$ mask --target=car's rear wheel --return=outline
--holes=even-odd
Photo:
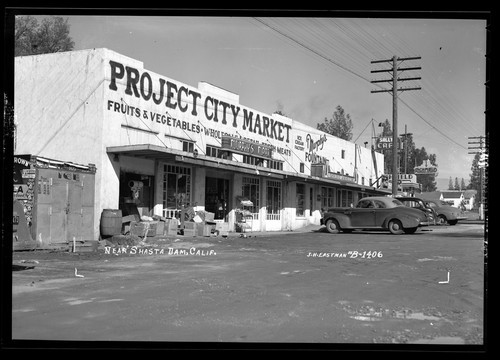
[[[330,233],[336,233],[340,232],[340,227],[337,220],[335,219],[328,219],[325,225],[326,226],[326,230]]]
[[[389,231],[393,234],[398,235],[402,234],[404,231],[404,229],[401,222],[399,220],[395,219],[391,220],[390,220],[388,224]]]
[[[404,231],[405,234],[412,234],[416,232],[418,228],[419,227],[416,227],[412,228],[405,228]]]

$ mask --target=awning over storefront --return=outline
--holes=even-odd
[[[304,174],[287,172],[283,172],[286,179],[294,181],[299,181],[318,184],[325,186],[333,186],[340,187],[355,191],[368,192],[366,193],[381,195],[387,195],[391,194],[391,189],[379,189],[372,187],[359,184],[352,182],[333,179],[325,177],[319,177],[311,176]]]
[[[214,168],[227,171],[231,171],[279,179],[286,179],[290,181],[298,181],[331,186],[341,187],[356,191],[360,191],[373,194],[388,195],[392,192],[388,189],[379,189],[347,181],[323,177],[318,177],[305,174],[290,172],[251,165],[231,160],[224,159],[195,154],[179,150],[151,144],[138,144],[136,145],[128,145],[107,147],[106,150],[108,154],[128,156],[143,158],[161,161],[172,161],[199,166]]]
[[[144,158],[162,161],[172,161],[199,166],[214,168],[227,171],[231,171],[255,175],[261,175],[283,180],[284,176],[281,171],[261,167],[257,168],[255,165],[251,165],[230,160],[194,154],[179,150],[150,144],[139,144],[137,145],[130,145],[107,147],[106,149],[108,154],[112,154],[136,157]]]

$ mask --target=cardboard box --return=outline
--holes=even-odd
[[[178,224],[177,219],[167,219],[166,223],[165,221],[164,231],[164,235],[169,236],[177,236],[178,232]]]
[[[196,236],[203,236],[204,228],[204,223],[195,223],[195,232]]]
[[[197,223],[193,222],[186,221],[185,223],[184,221],[184,229],[193,230],[197,229],[196,228]]]
[[[227,237],[229,232],[229,223],[225,222],[217,222],[215,228],[219,233],[219,235],[224,236],[222,237]]]
[[[157,221],[151,221],[146,223],[147,233],[147,237],[153,237],[157,235],[157,231],[158,223]]]
[[[145,223],[141,222],[133,221],[130,224],[130,233],[131,235],[135,235],[140,237],[144,237],[146,229],[146,227]]]
[[[156,227],[156,235],[163,235],[164,233],[165,226],[165,222],[161,221],[158,221]]]
[[[207,225],[206,223],[203,227],[203,235],[201,236],[210,237],[212,235],[212,231],[215,230],[215,225]]]
[[[208,222],[214,222],[214,219],[215,213],[207,212],[205,212],[205,221]]]
[[[193,237],[197,236],[196,233],[196,229],[192,228],[194,229],[186,229],[185,227],[183,234],[184,236],[188,236]]]
[[[122,223],[126,223],[134,221],[136,221],[136,217],[133,215],[129,215],[127,216],[123,216],[122,219]]]
[[[135,221],[130,223],[130,233],[131,235],[135,235],[140,237],[144,237],[146,234],[146,230],[147,232],[147,236],[149,237],[153,237],[157,235],[157,230],[158,222],[135,222]]]

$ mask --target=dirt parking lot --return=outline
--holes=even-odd
[[[14,253],[12,284],[12,339],[48,340],[129,341],[173,343],[177,342],[279,344],[412,344],[448,344],[480,345],[484,343],[485,241],[483,225],[459,224],[455,226],[436,227],[410,235],[395,235],[377,232],[359,232],[331,235],[318,228],[309,231],[274,234],[249,234],[245,239],[234,235],[227,237],[167,238],[150,240],[146,246],[120,246],[101,248],[97,253],[81,253],[35,251]]]

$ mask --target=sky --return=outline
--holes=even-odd
[[[421,77],[421,80],[400,82],[401,87],[420,87],[422,89],[398,92],[398,133],[403,134],[406,126],[416,145],[437,156],[438,178],[447,180],[451,177],[469,181],[473,156],[468,154],[468,137],[485,135],[486,19],[379,18],[374,17],[341,18],[285,17],[149,16],[63,16],[70,24],[70,35],[75,43],[75,50],[104,47],[143,62],[146,69],[195,87],[204,81],[238,94],[242,105],[270,114],[278,109],[293,119],[314,127],[326,118],[330,119],[339,104],[353,121],[353,141],[361,145],[367,142],[371,145],[373,136],[382,130],[377,125],[387,119],[392,123],[392,93],[370,93],[380,88],[389,89],[390,85],[374,84],[370,81],[390,78],[391,73],[379,74],[370,71],[391,68],[391,63],[371,64],[375,60],[414,57],[422,59],[402,61],[399,67],[421,67],[421,70],[399,72],[401,77]]]

